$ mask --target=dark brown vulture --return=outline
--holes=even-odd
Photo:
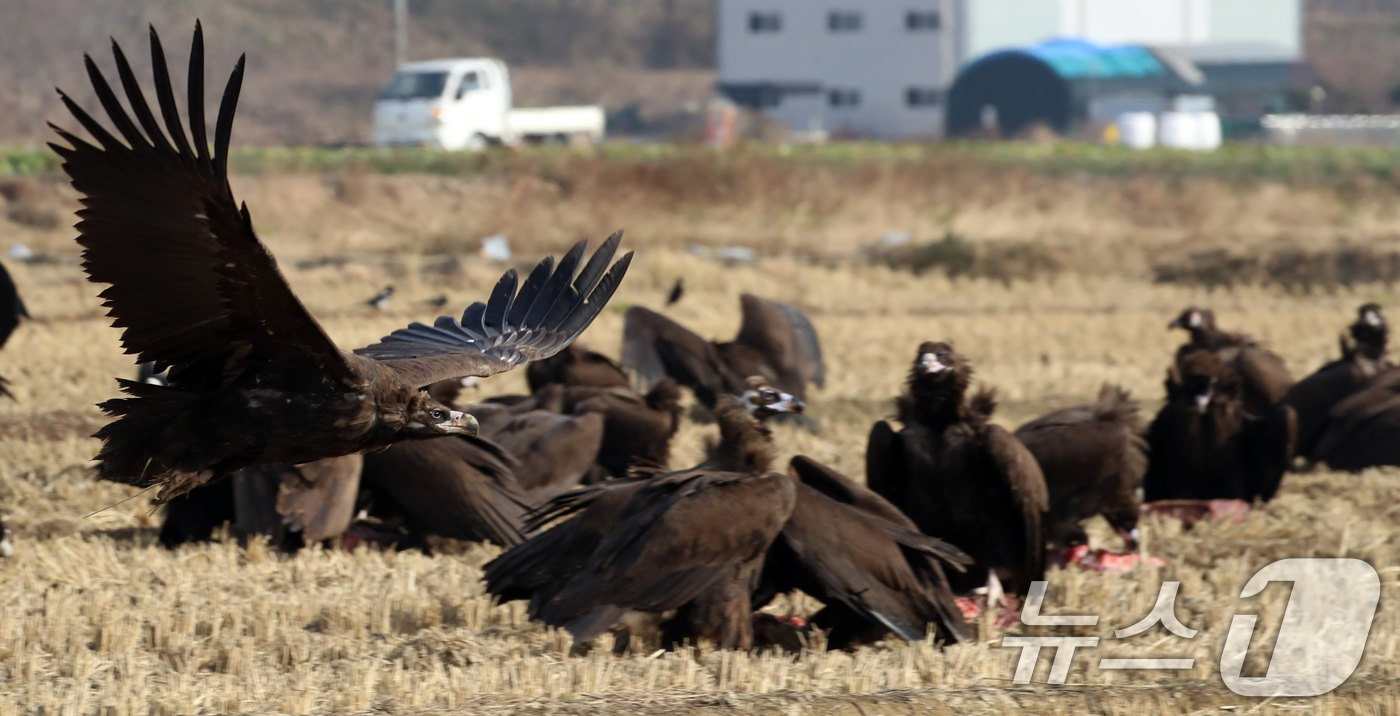
[[[1341,401],[1363,387],[1370,379],[1393,366],[1386,356],[1388,329],[1378,304],[1368,303],[1359,308],[1357,321],[1350,326],[1350,337],[1343,335],[1340,340],[1342,357],[1323,366],[1314,373],[1293,386],[1285,396],[1284,402],[1297,412],[1298,430],[1296,454],[1310,461],[1316,461],[1315,447],[1328,421],[1330,411]]]
[[[794,510],[767,555],[753,606],[761,609],[775,594],[800,590],[824,603],[824,608],[810,618],[811,624],[828,631],[828,648],[847,649],[876,641],[892,632],[909,642],[923,639],[932,624],[938,639],[948,643],[973,639],[948,583],[941,562],[946,561],[960,569],[972,560],[948,543],[920,534],[912,521],[880,496],[835,470],[799,455],[790,462],[789,474],[798,481]]]
[[[549,385],[530,396],[501,396],[490,401],[506,408],[505,413],[494,407],[488,411],[479,406],[473,409],[484,413],[482,432],[497,430],[509,416],[540,410],[572,415],[600,414],[604,420],[602,445],[597,453],[596,463],[603,476],[624,477],[633,465],[665,468],[669,463],[670,441],[679,426],[682,413],[679,388],[673,379],[662,379],[644,396],[627,387],[608,387]],[[600,475],[595,474],[585,481],[590,483]]]
[[[508,548],[523,541],[523,527],[529,506],[514,478],[515,459],[490,441],[462,436],[454,436],[435,440],[399,443],[382,452],[365,454],[361,482],[371,499],[370,515],[382,518],[396,518],[411,535],[433,535],[469,541],[488,541]]]
[[[1130,547],[1136,547],[1138,540],[1139,491],[1147,466],[1147,445],[1141,434],[1143,427],[1138,404],[1120,387],[1104,384],[1096,402],[1055,411],[1023,425],[1014,434],[1035,457],[1044,475],[1050,506],[1045,525],[1046,541],[1053,549],[1089,543],[1080,521],[1101,513]]]
[[[1400,368],[1390,368],[1371,379],[1359,390],[1337,403],[1329,413],[1328,420],[1315,444],[1312,457],[1335,469],[1355,472],[1369,467],[1387,465],[1400,465]]]
[[[0,264],[0,349],[4,346],[22,318],[30,318],[27,310],[8,271]],[[0,394],[14,399],[6,387],[6,380],[0,376]]]
[[[961,593],[985,583],[991,599],[999,599],[1003,579],[1014,593],[1024,594],[1032,582],[1043,577],[1045,557],[1043,518],[1049,506],[1045,479],[1033,455],[1012,434],[988,421],[995,407],[992,391],[983,389],[969,400],[965,397],[973,372],[969,363],[946,342],[927,342],[920,345],[909,378],[907,391],[898,401],[898,416],[904,426],[898,433],[885,421],[876,422],[870,434],[866,457],[867,485],[907,514],[924,534],[942,539],[968,553],[976,563],[966,574],[948,575],[955,589]]]
[[[1216,326],[1213,311],[1189,306],[1175,319],[1169,323],[1169,328],[1180,328],[1189,331],[1192,340],[1178,349],[1176,359],[1179,363],[1186,355],[1200,349],[1212,351],[1230,368],[1240,374],[1244,404],[1251,415],[1266,416],[1284,397],[1294,381],[1282,358],[1261,346],[1248,334],[1223,331]]]
[[[603,442],[605,421],[602,414],[565,415],[547,410],[531,410],[520,414],[501,409],[505,414],[501,420],[483,420],[481,436],[501,446],[519,462],[513,470],[518,486],[532,504],[574,487],[588,476],[596,461]]]
[[[109,286],[100,293],[127,352],[169,374],[168,386],[121,381],[126,397],[101,404],[116,419],[101,429],[100,478],[140,486],[162,485],[161,500],[251,466],[276,463],[297,464],[386,447],[399,441],[475,432],[475,420],[436,403],[421,388],[444,379],[495,374],[558,353],[591,323],[613,293],[630,262],[630,253],[608,269],[621,237],[616,233],[585,263],[582,241],[557,262],[546,258],[521,282],[513,269],[502,277],[486,303],[472,304],[459,319],[442,316],[431,326],[415,323],[353,353],[338,349],[292,292],[253,229],[249,212],[234,200],[227,178],[227,157],[244,64],[240,58],[223,94],[210,151],[204,112],[202,30],[196,25],[188,75],[189,135],[182,128],[164,52],[152,27],[150,37],[159,117],[153,113],[121,49],[113,45],[120,84],[132,110],[129,114],[91,58],[84,59],[98,99],[116,130],[115,136],[65,94],[61,100],[98,145],[56,128],[71,147],[52,144],[81,199],[78,243],[84,247],[83,265],[91,281]]]
[[[548,624],[567,627],[578,641],[584,642],[613,627],[629,610],[671,616],[665,630],[666,641],[710,639],[721,648],[748,649],[752,642],[750,594],[756,586],[765,554],[791,514],[795,501],[795,481],[771,470],[773,460],[771,435],[759,420],[796,407],[794,397],[770,389],[740,398],[722,397],[715,413],[721,432],[721,447],[702,466],[676,472],[657,472],[651,477],[611,481],[557,497],[542,509],[536,519],[572,518],[505,553],[485,567],[488,591],[505,599],[530,599],[532,614]]]
[[[1280,404],[1258,418],[1247,410],[1242,378],[1212,350],[1187,351],[1169,370],[1166,383],[1167,401],[1148,429],[1149,465],[1144,479],[1145,501],[1185,499],[1198,500],[1220,499],[1271,500],[1291,459],[1297,424],[1292,408]]]
[[[795,307],[743,293],[741,300],[743,320],[739,333],[732,342],[723,343],[707,341],[663,315],[639,306],[630,307],[625,315],[622,365],[635,373],[644,391],[668,376],[692,390],[702,404],[713,410],[718,395],[740,395],[746,390],[745,379],[750,376],[761,376],[776,388],[805,400],[807,383],[824,386],[824,366],[819,340],[809,320]],[[812,429],[817,426],[808,416],[793,414],[790,418]]]
[[[530,391],[534,393],[551,384],[561,384],[566,386],[631,387],[631,382],[620,366],[611,359],[578,343],[574,343],[550,358],[534,362],[527,366],[526,375]]]

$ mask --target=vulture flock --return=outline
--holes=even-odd
[[[1010,603],[1044,575],[1048,558],[1090,543],[1082,522],[1099,515],[1135,550],[1142,504],[1213,500],[1269,501],[1288,469],[1322,463],[1341,470],[1400,464],[1400,371],[1386,359],[1387,326],[1378,305],[1366,304],[1341,342],[1341,356],[1296,384],[1281,359],[1247,335],[1220,329],[1211,310],[1189,307],[1169,325],[1190,332],[1167,369],[1165,404],[1148,424],[1127,392],[1106,384],[1094,402],[1053,411],[1010,432],[993,422],[995,391],[973,383],[974,367],[949,341],[917,345],[891,421],[877,421],[868,432],[863,482],[800,454],[781,465],[774,449],[773,425],[785,422],[820,434],[805,405],[809,385],[823,386],[826,370],[816,330],[799,309],[751,294],[741,296],[742,327],[731,342],[710,342],[662,314],[637,305],[626,309],[619,361],[574,341],[600,313],[628,271],[631,253],[619,256],[620,232],[588,256],[586,241],[520,277],[513,268],[460,316],[407,326],[352,352],[336,347],[292,292],[229,187],[226,162],[244,63],[240,59],[224,91],[210,143],[204,114],[202,30],[196,25],[182,122],[161,41],[150,31],[156,103],[150,104],[120,47],[113,46],[122,99],[90,58],[86,64],[106,124],[62,94],[63,102],[93,141],[56,128],[64,144],[52,144],[81,199],[78,228],[85,269],[140,369],[102,409],[113,419],[100,429],[99,478],[159,490],[165,546],[207,540],[226,522],[241,540],[256,535],[289,552],[311,543],[430,550],[434,537],[492,542],[504,551],[483,569],[486,589],[502,601],[524,600],[532,619],[568,630],[580,645],[611,631],[621,649],[640,638],[650,649],[706,640],[730,649],[799,643],[804,630],[822,629],[831,648],[850,648],[889,637],[957,642],[975,638],[968,611]],[[700,464],[673,469],[670,444],[682,421],[685,389],[714,417],[714,435]],[[466,402],[462,391],[477,379],[525,364],[529,393]],[[802,592],[824,605],[807,622],[758,612],[779,596]],[[0,269],[0,346],[27,313],[9,276]],[[366,301],[376,311],[389,308],[392,286]],[[0,525],[0,555],[12,548]],[[678,280],[666,305],[683,297]]]

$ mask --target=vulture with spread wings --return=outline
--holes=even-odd
[[[585,263],[586,242],[574,246],[561,260],[545,259],[521,282],[513,269],[502,277],[486,303],[472,304],[459,319],[443,316],[430,326],[416,323],[352,353],[338,348],[297,299],[255,233],[246,207],[235,202],[227,177],[229,141],[244,68],[241,57],[225,89],[210,150],[204,113],[202,29],[196,24],[188,74],[189,135],[183,130],[164,53],[153,27],[150,36],[158,115],[153,111],[121,49],[112,44],[118,74],[130,113],[90,57],[84,60],[97,97],[116,131],[115,135],[62,92],[62,101],[97,144],[55,127],[68,146],[52,144],[82,201],[77,227],[88,279],[109,286],[100,294],[128,352],[170,374],[167,386],[120,381],[126,396],[101,405],[115,420],[100,430],[99,475],[103,479],[142,486],[162,485],[161,500],[250,466],[271,463],[301,464],[328,457],[381,449],[399,441],[475,432],[475,420],[433,401],[421,388],[443,379],[494,374],[559,352],[590,324],[616,289],[630,262],[630,253],[608,268],[621,238],[616,233]]]
[[[744,293],[740,299],[743,319],[739,333],[733,341],[725,343],[708,341],[661,314],[639,306],[630,307],[625,316],[622,365],[636,374],[644,393],[667,376],[691,389],[706,407],[713,409],[718,395],[742,395],[746,389],[746,378],[761,375],[774,387],[805,400],[807,383],[824,386],[825,371],[820,344],[815,330],[805,315],[792,306]],[[810,418],[795,414],[790,418],[815,428]]]

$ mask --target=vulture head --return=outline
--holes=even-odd
[[[751,376],[746,381],[747,389],[741,397],[741,401],[750,415],[760,421],[781,413],[804,413],[805,404],[803,400],[790,394],[779,391],[768,384],[765,378],[758,376]]]
[[[404,408],[404,432],[412,438],[423,439],[456,434],[463,434],[475,437],[479,430],[478,421],[471,415],[450,409],[434,399],[425,391],[419,391],[409,398]]]
[[[1378,355],[1369,356],[1378,359],[1385,349],[1388,335],[1388,327],[1383,316],[1379,305],[1374,303],[1366,303],[1359,308],[1357,321],[1350,327],[1351,335],[1358,345],[1367,348]]]
[[[1213,405],[1223,401],[1239,399],[1241,388],[1237,374],[1226,366],[1214,352],[1206,350],[1195,350],[1183,357],[1170,373],[1167,387],[1169,397],[1190,402],[1199,414],[1206,414]]]
[[[1168,328],[1178,328],[1190,331],[1207,328],[1214,327],[1214,316],[1212,310],[1192,306],[1184,309],[1182,313],[1168,324]]]

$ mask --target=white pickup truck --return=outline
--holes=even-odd
[[[520,109],[512,108],[512,92],[506,63],[494,58],[459,58],[409,63],[402,66],[376,102],[372,135],[375,146],[427,146],[450,150],[476,150],[493,143],[513,144],[522,141],[547,142],[602,141],[605,124],[604,110],[598,106],[585,106]]]

